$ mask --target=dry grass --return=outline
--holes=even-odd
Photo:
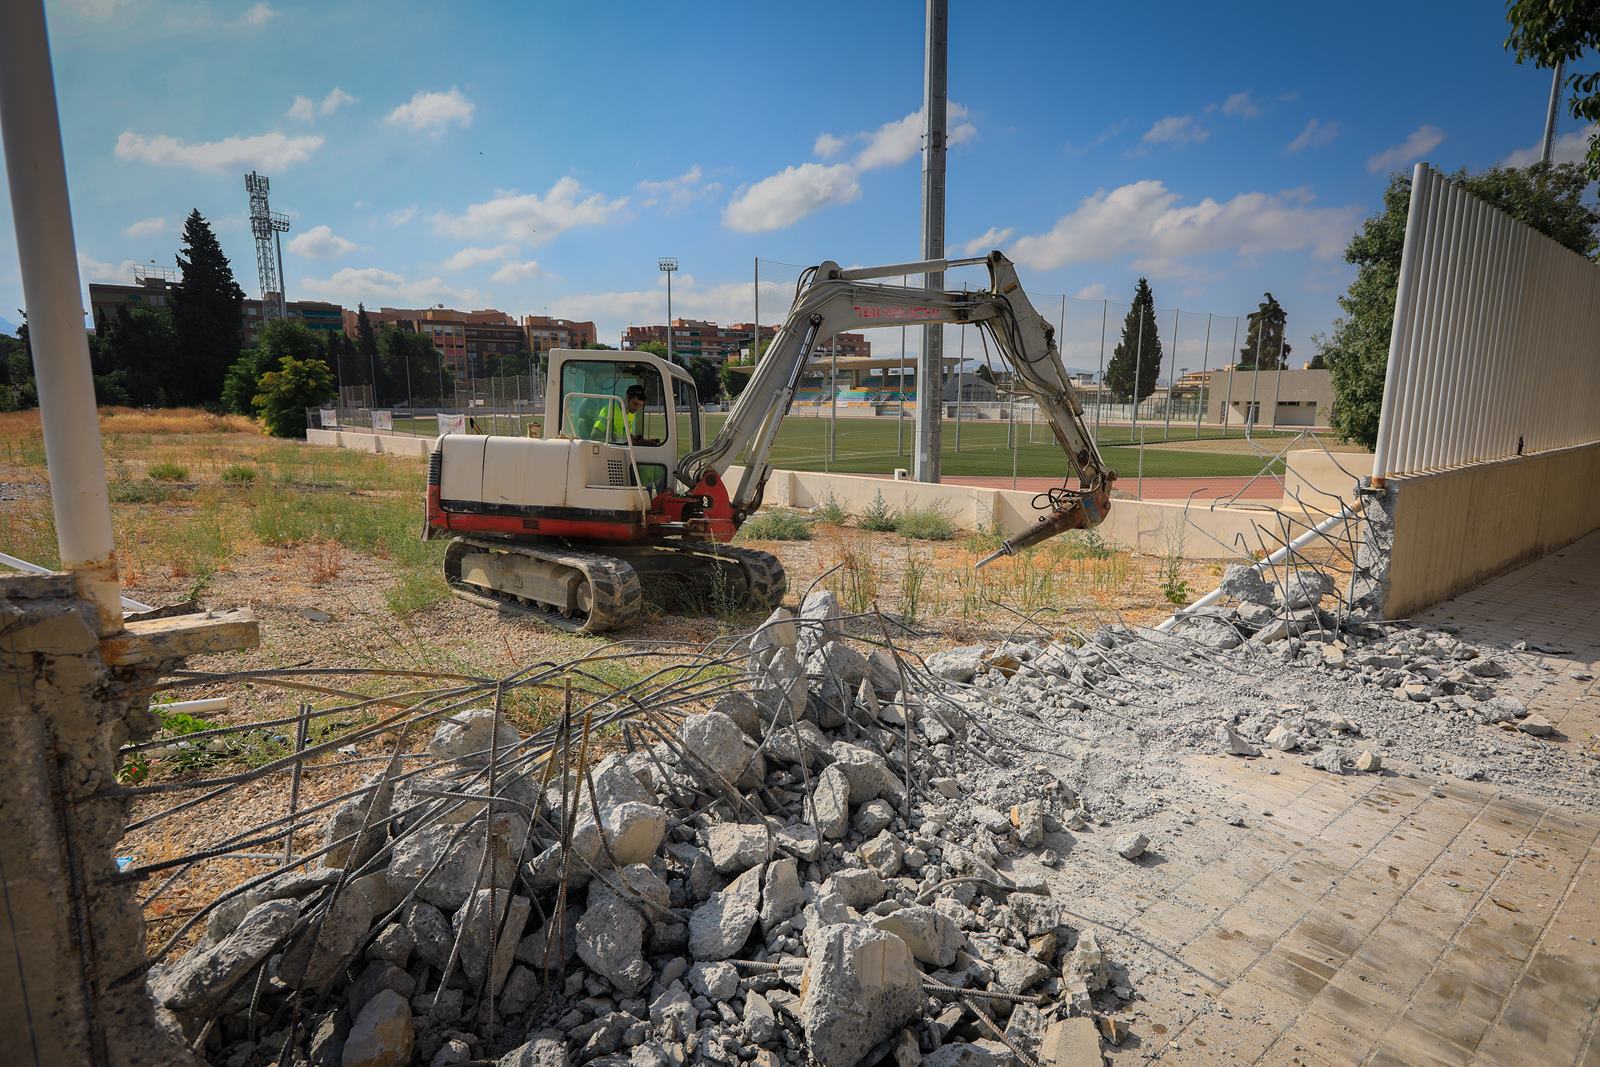
[[[103,407],[99,409],[102,434],[200,434],[233,433],[261,435],[261,428],[253,419],[237,415],[216,414],[193,408],[156,409],[150,410],[126,407]],[[43,435],[38,409],[24,411],[0,413],[0,440]]]

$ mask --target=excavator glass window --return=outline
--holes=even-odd
[[[702,432],[696,387],[693,383],[674,378],[672,382],[674,393],[674,406],[678,421],[678,459],[701,448]]]
[[[669,436],[666,421],[664,387],[660,373],[648,364],[602,360],[569,360],[561,366],[562,423],[559,429],[561,435],[622,444],[630,436],[635,445],[652,446],[664,444]],[[630,388],[644,391],[643,407],[629,397]]]

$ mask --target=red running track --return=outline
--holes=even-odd
[[[1264,475],[1251,482],[1251,478],[1240,476],[1217,477],[1145,478],[1142,484],[1142,498],[1154,500],[1185,500],[1193,494],[1197,500],[1229,499],[1240,493],[1237,499],[1257,502],[1281,500],[1283,491],[1282,483],[1270,476]],[[945,483],[991,488],[1011,489],[1013,482],[1009,476],[953,476],[940,479]],[[1023,491],[1040,492],[1061,484],[1061,480],[1041,477],[1021,477],[1016,480],[1016,489]],[[1122,477],[1116,482],[1116,491],[1131,496],[1140,496],[1140,483],[1136,477]],[[890,475],[870,474],[860,476],[890,479]]]

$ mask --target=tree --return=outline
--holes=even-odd
[[[666,344],[658,341],[648,341],[641,344],[636,350],[653,354],[666,361],[670,355]]]
[[[602,350],[613,351],[617,348],[608,344],[598,342],[594,342],[583,345],[583,350]]]
[[[1373,448],[1376,439],[1410,194],[1410,175],[1395,174],[1385,192],[1382,210],[1367,219],[1346,248],[1345,258],[1357,267],[1357,276],[1339,302],[1344,315],[1334,322],[1330,338],[1321,350],[1331,374],[1336,400],[1331,424],[1345,438]],[[1473,176],[1459,170],[1451,179],[1471,192],[1578,253],[1593,258],[1600,245],[1600,215],[1582,200],[1589,181],[1580,164],[1537,165],[1527,168],[1495,168]]]
[[[721,396],[721,385],[718,361],[701,357],[689,360],[687,369],[694,382],[700,402],[713,402]]]
[[[751,373],[739,371],[737,368],[747,365],[736,359],[731,359],[722,363],[718,370],[718,376],[722,395],[731,400],[737,398],[748,384],[751,378]]]
[[[251,414],[254,410],[254,398],[259,390],[260,379],[267,373],[280,365],[282,359],[287,356],[303,360],[315,359],[327,364],[321,342],[315,333],[302,320],[273,320],[263,327],[256,347],[244,350],[228,371],[221,394],[222,403],[228,411],[240,414]]]
[[[345,364],[346,384],[365,384],[373,387],[371,406],[376,407],[378,403],[377,391],[378,383],[373,379],[378,351],[377,335],[363,304],[358,304],[357,334],[354,345],[354,358]]]
[[[1293,347],[1285,342],[1286,312],[1271,293],[1267,292],[1257,311],[1247,316],[1249,324],[1245,346],[1240,350],[1236,370],[1271,370],[1287,365],[1287,358]]]
[[[253,405],[262,415],[266,428],[271,435],[283,437],[304,437],[307,425],[307,408],[319,405],[333,396],[335,387],[332,373],[321,358],[299,360],[286,355],[280,360],[278,369],[263,373]]]
[[[394,398],[409,397],[414,404],[416,397],[437,398],[440,392],[440,383],[436,350],[427,336],[393,325],[385,327],[378,340],[380,375],[384,379],[386,394]]]
[[[178,346],[177,359],[166,376],[167,399],[172,404],[204,404],[217,402],[227,370],[238,358],[241,348],[241,316],[244,294],[235,280],[229,262],[206,219],[195,209],[185,222],[182,238],[183,249],[176,259],[183,277],[171,295],[172,318]]]
[[[1512,26],[1504,47],[1515,49],[1518,64],[1531,57],[1539,68],[1552,69],[1560,62],[1575,62],[1587,51],[1600,49],[1600,9],[1590,0],[1513,0],[1508,5],[1507,16]],[[1595,123],[1589,138],[1585,168],[1590,179],[1600,180],[1600,69],[1588,73],[1574,72],[1567,75],[1565,83],[1571,97],[1568,106],[1571,115],[1581,121]]]
[[[17,336],[0,334],[0,411],[11,411],[37,406],[37,394],[25,324],[18,328]]]
[[[1133,400],[1137,386],[1137,402],[1154,393],[1162,361],[1162,354],[1154,312],[1153,293],[1146,278],[1141,277],[1137,283],[1135,297],[1125,318],[1121,337],[1105,370],[1105,384],[1119,402],[1127,403]]]
[[[174,317],[165,309],[137,308],[124,304],[117,307],[114,318],[98,324],[91,350],[91,360],[96,379],[97,395],[102,403],[120,402],[140,406],[164,406],[181,402],[173,397],[181,383],[174,382],[173,368],[183,364],[184,352],[174,324]]]

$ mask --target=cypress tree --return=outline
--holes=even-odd
[[[1141,277],[1138,281],[1133,302],[1125,318],[1121,337],[1106,368],[1105,384],[1117,401],[1124,403],[1132,401],[1137,384],[1137,400],[1141,401],[1154,392],[1162,363],[1162,351],[1155,319],[1153,293],[1146,278]]]
[[[1237,370],[1253,370],[1258,369],[1273,370],[1286,363],[1286,359],[1292,348],[1285,340],[1286,312],[1271,293],[1267,292],[1257,311],[1248,315],[1248,331],[1245,345],[1241,349]]]
[[[207,220],[195,209],[185,222],[182,238],[183,249],[176,258],[183,278],[172,292],[171,309],[179,351],[167,383],[166,394],[172,404],[214,404],[219,400],[224,377],[241,352],[241,318],[244,295]]]

